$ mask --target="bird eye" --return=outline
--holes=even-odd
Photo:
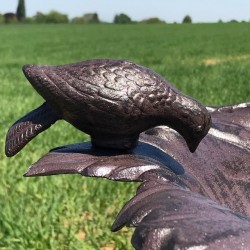
[[[203,128],[202,124],[201,126],[200,124],[197,128],[198,131],[201,131]]]

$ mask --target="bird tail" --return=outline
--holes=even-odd
[[[36,109],[32,111],[20,119],[11,126],[8,131],[6,138],[5,152],[6,156],[10,157],[16,154],[30,141],[40,133],[47,129],[58,120],[62,118],[45,102],[45,103]]]

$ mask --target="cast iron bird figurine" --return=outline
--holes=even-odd
[[[48,128],[59,119],[64,119],[78,129],[90,135],[93,146],[99,147],[132,150],[137,144],[139,134],[148,129],[160,125],[165,125],[171,127],[184,137],[190,151],[194,152],[200,142],[207,133],[210,127],[210,116],[205,107],[191,98],[181,93],[158,74],[149,69],[126,60],[97,59],[67,65],[55,66],[24,65],[23,70],[26,77],[37,91],[46,101],[43,105],[28,114],[19,120],[9,129],[6,140],[6,156],[13,156],[23,148],[33,138]]]

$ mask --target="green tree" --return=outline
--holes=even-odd
[[[35,22],[40,23],[45,23],[46,21],[46,15],[40,12],[37,12],[35,16],[33,18]]]
[[[26,16],[25,5],[25,1],[23,0],[19,0],[17,8],[16,14],[18,21],[24,21],[24,20]]]
[[[4,16],[4,23],[8,24],[12,23],[16,23],[18,21],[15,13],[12,13],[8,12],[10,13],[5,13]]]
[[[0,24],[4,23],[4,17],[1,13],[0,16]]]
[[[91,24],[92,23],[100,23],[99,18],[97,13],[88,13],[83,16],[83,17],[85,21],[85,23]]]
[[[68,23],[69,21],[68,16],[65,14],[63,14],[59,12],[55,11],[53,11],[49,12],[46,16],[46,23]]]
[[[183,20],[182,23],[192,23],[192,20],[190,16],[188,15],[186,15]]]
[[[239,22],[235,19],[233,19],[228,22],[232,23],[237,23]]]
[[[100,23],[100,21],[97,13],[87,13],[85,14],[81,17],[76,17],[71,20],[72,23],[83,24],[95,24]]]
[[[68,16],[59,12],[55,11],[52,11],[47,14],[44,14],[40,12],[37,12],[35,16],[33,18],[34,21],[38,23],[68,23],[69,21]]]
[[[142,20],[141,22],[147,24],[162,24],[166,23],[166,22],[156,17],[152,17],[154,18],[150,18]]]
[[[132,23],[132,21],[130,17],[123,13],[122,13],[118,15],[115,15],[113,23],[114,22],[116,24],[125,24]]]

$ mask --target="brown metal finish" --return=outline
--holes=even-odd
[[[49,118],[45,115],[49,107],[53,110],[48,113],[56,113],[52,120],[63,119],[70,123],[78,129],[91,135],[91,140],[93,145],[100,147],[120,149],[133,149],[137,144],[138,138],[140,133],[150,128],[161,125],[166,125],[175,129],[184,137],[191,152],[194,152],[199,143],[206,134],[210,127],[210,116],[206,109],[199,103],[191,98],[184,95],[174,88],[164,79],[159,75],[149,69],[125,60],[112,60],[105,59],[101,60],[93,60],[72,64],[60,66],[43,66],[27,65],[23,67],[24,74],[36,90],[46,101],[48,105],[40,107],[39,111],[46,107],[46,111],[38,112],[39,120],[45,120]],[[38,133],[31,131],[32,135],[26,139],[26,132],[30,129],[21,119],[11,127],[6,139],[6,154],[10,156],[14,155],[30,141]],[[19,134],[19,127],[22,127],[22,135],[25,139],[19,140],[12,135]],[[25,121],[29,118],[31,124],[36,114],[34,110],[31,117],[26,115]],[[40,132],[48,128],[41,123],[40,126]],[[41,113],[45,114],[44,118],[41,117]],[[50,120],[48,124],[52,124]]]
[[[137,227],[131,242],[136,249],[175,249],[178,245],[180,250],[190,247],[200,247],[200,249],[238,249],[245,250],[249,249],[250,225],[249,217],[244,216],[250,216],[250,142],[250,102],[238,105],[214,108],[207,107],[212,117],[212,126],[208,134],[202,141],[194,154],[190,154],[185,145],[185,141],[173,130],[163,126],[152,129],[141,134],[138,146],[130,152],[93,148],[90,143],[75,144],[58,148],[53,150],[31,166],[25,175],[32,176],[59,174],[80,174],[84,176],[101,177],[121,181],[141,181],[142,183],[133,199],[128,202],[121,211],[111,229],[115,231],[126,225]]]
[[[47,129],[54,123],[61,118],[58,113],[53,110],[46,102],[38,108],[32,111],[20,119],[12,125],[8,132],[6,140],[6,145],[5,149],[6,155],[10,157],[14,155],[22,149],[26,144],[40,133]]]
[[[117,60],[94,60],[65,66],[26,66],[24,70],[27,77],[38,92],[46,99],[46,103],[19,120],[10,129],[7,136],[6,153],[11,156],[18,152],[29,141],[59,119],[64,119],[77,128],[90,134],[92,138],[92,143],[88,142],[64,146],[52,150],[29,168],[24,176],[42,176],[58,174],[80,174],[84,176],[100,177],[118,181],[138,181],[142,182],[135,195],[120,211],[112,227],[113,232],[125,226],[137,227],[131,240],[135,249],[207,249],[216,250],[223,249],[250,250],[250,103],[220,107],[204,107],[192,99],[181,94],[158,75],[150,70],[127,61]],[[193,151],[203,137],[196,151],[191,155],[186,145]],[[157,100],[158,90],[162,101]],[[208,132],[211,116],[212,118],[211,128]],[[138,143],[135,141],[141,132]],[[161,126],[151,128],[159,123]],[[156,99],[151,96],[151,91]]]

